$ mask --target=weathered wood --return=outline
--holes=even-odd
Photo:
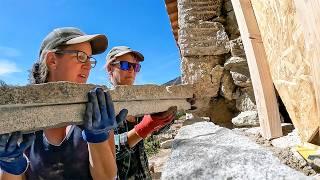
[[[260,35],[260,33],[255,17],[250,1],[251,0],[232,0],[233,5],[245,50],[251,76],[259,117],[260,125],[262,130],[262,134],[265,138],[269,139],[278,137],[282,136],[282,132],[278,106],[274,89],[270,73],[266,55],[262,41]]]
[[[311,66],[310,65],[313,80],[313,84],[315,92],[316,104],[317,108],[318,126],[320,125],[319,117],[320,113],[320,63],[319,59],[320,55],[320,35],[319,31],[320,27],[320,2],[313,0],[294,0],[296,6],[297,14],[301,23],[303,27],[303,35],[304,33],[306,51],[310,54],[310,58]],[[313,133],[318,136],[316,137],[311,136],[308,140],[308,142],[313,142],[320,145],[320,140],[319,133]],[[316,132],[320,130],[319,129],[314,131]]]
[[[175,21],[176,22],[178,22],[178,15],[177,0],[166,0],[165,3],[166,3],[166,7],[169,17],[172,29],[173,34],[176,41],[178,40],[178,31],[179,27],[178,27],[178,23],[176,23],[177,25],[175,25]]]
[[[252,4],[266,52],[272,78],[275,86],[285,106],[295,127],[298,131],[302,141],[305,142],[310,141],[314,135],[318,134],[319,118],[317,111],[316,98],[312,70],[312,52],[306,47],[304,33],[306,26],[301,24],[303,22],[299,20],[296,12],[297,8],[292,0],[283,0],[279,1],[269,0],[251,0]],[[305,14],[310,11],[310,7],[304,11],[305,16],[311,21],[314,17]]]
[[[170,3],[166,3],[167,12],[170,14],[170,13],[177,12],[177,1],[174,1]]]
[[[179,20],[178,19],[178,12],[174,12],[169,14],[170,20],[172,22]]]
[[[95,85],[61,82],[57,83],[51,83],[36,85],[32,85],[20,87],[0,87],[0,134],[17,131],[24,131],[37,130],[52,127],[59,127],[68,124],[81,124],[83,120],[85,105],[88,101],[87,92],[97,86]],[[191,98],[193,94],[191,85],[166,86],[146,85],[144,86],[119,86],[114,89],[109,91],[113,99],[116,113],[124,108],[128,109],[130,115],[141,115],[165,111],[172,106],[176,106],[180,110],[185,110],[190,109],[190,105],[185,98]],[[101,87],[106,89],[106,87]]]

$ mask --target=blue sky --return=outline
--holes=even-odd
[[[170,27],[169,18],[166,11],[164,0],[56,0],[52,1],[46,0],[32,0],[28,1],[14,0],[0,0],[0,80],[4,80],[7,84],[18,85],[24,85],[28,83],[28,71],[37,58],[39,47],[44,37],[53,29],[57,27],[70,26],[78,27],[88,34],[101,33],[107,35],[109,42],[109,46],[107,50],[104,54],[96,56],[98,64],[91,72],[88,83],[109,85],[107,82],[107,76],[102,68],[104,64],[106,55],[111,47],[119,45],[127,45],[144,54],[145,60],[142,64],[142,71],[137,75],[136,84],[161,84],[173,79],[180,75],[180,65],[179,52]]]

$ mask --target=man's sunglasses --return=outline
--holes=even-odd
[[[119,64],[119,68],[124,71],[128,71],[132,68],[130,67],[133,67],[133,69],[135,72],[139,72],[141,68],[141,65],[138,63],[131,63],[127,61],[113,61],[115,62],[110,63],[114,65]]]
[[[54,52],[57,54],[72,54],[76,55],[78,61],[82,63],[87,63],[89,61],[92,69],[93,68],[95,67],[97,62],[96,59],[91,56],[88,56],[85,52],[76,50],[58,50]]]

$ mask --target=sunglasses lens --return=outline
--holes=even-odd
[[[131,63],[127,61],[120,61],[120,69],[124,71],[126,71],[130,70],[130,69],[132,66],[135,72],[139,72],[141,68],[141,65],[140,64],[132,63]]]
[[[125,61],[120,61],[120,68],[121,70],[125,70],[126,71],[130,69],[129,62]]]
[[[139,72],[141,68],[141,65],[139,64],[135,64],[135,68],[134,66],[135,72]]]

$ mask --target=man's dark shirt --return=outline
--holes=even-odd
[[[139,123],[142,119],[142,117],[138,117],[140,118],[135,118],[135,122],[124,121],[124,123],[120,124],[118,128],[115,132],[116,156],[117,165],[118,171],[118,179],[122,180],[132,179],[137,180],[145,179],[152,180],[149,168],[148,159],[145,151],[143,139],[132,148],[129,147],[127,140],[127,132],[133,129],[135,125]],[[165,126],[155,133],[153,135],[159,134],[169,129],[173,121],[171,123]]]
[[[123,180],[132,179],[151,179],[151,176],[148,165],[148,160],[144,149],[144,145],[143,140],[139,142],[132,148],[129,147],[127,140],[127,132],[133,129],[136,124],[141,121],[141,118],[136,118],[136,122],[132,122],[126,121],[120,125],[115,133],[116,152],[116,156],[118,171],[118,175],[119,179]]]

